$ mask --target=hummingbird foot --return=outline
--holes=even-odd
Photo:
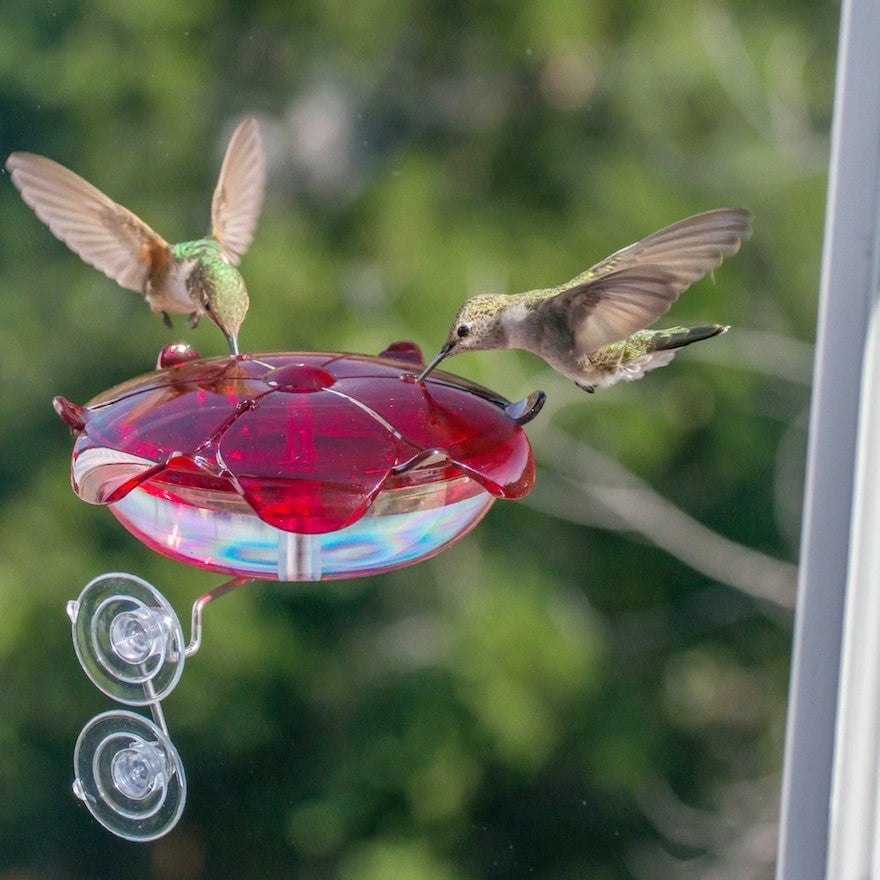
[[[575,383],[579,388],[588,393],[593,394],[595,391],[595,385],[587,385],[576,382]]]
[[[172,320],[170,316],[167,312],[163,311],[160,313],[164,324],[168,329],[173,329],[173,325]]]
[[[188,315],[186,320],[187,326],[193,329],[197,328],[199,324],[200,318],[200,313],[194,311]]]

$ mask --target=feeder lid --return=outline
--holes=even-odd
[[[542,391],[514,404],[482,387],[438,370],[419,384],[415,379],[425,362],[417,345],[404,341],[390,346],[377,357],[331,353],[286,353],[248,354],[202,359],[189,346],[165,346],[156,370],[112,388],[80,407],[58,396],[54,408],[75,434],[72,476],[75,492],[91,503],[112,504],[157,476],[167,485],[236,493],[264,521],[284,531],[315,534],[339,530],[360,518],[380,491],[415,482],[440,467],[469,476],[496,497],[515,499],[526,495],[534,482],[534,463],[529,442],[521,426],[535,416],[545,401]]]

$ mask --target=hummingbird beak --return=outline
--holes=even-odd
[[[239,355],[239,350],[238,346],[237,335],[229,334],[225,334],[232,354],[235,355]]]
[[[417,382],[421,382],[436,368],[439,363],[449,355],[453,347],[453,343],[447,342],[441,349],[440,351],[428,365],[424,369],[419,375],[416,380]]]

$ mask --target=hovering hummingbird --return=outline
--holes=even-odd
[[[262,205],[265,181],[265,159],[257,120],[248,117],[235,130],[226,151],[211,204],[211,229],[205,238],[171,245],[140,219],[73,172],[46,157],[24,152],[12,153],[4,164],[22,197],[55,236],[88,263],[99,269],[123,287],[143,294],[153,311],[161,315],[167,326],[171,327],[170,313],[188,313],[190,326],[195,327],[203,313],[217,324],[226,337],[233,353],[238,354],[237,336],[248,309],[249,300],[243,278],[236,267],[251,243]]]
[[[444,346],[417,378],[421,382],[445,358],[463,351],[520,348],[534,353],[586,391],[640,378],[647,372],[670,362],[678,348],[725,332],[729,327],[717,324],[647,330],[689,286],[720,265],[724,257],[735,254],[751,234],[749,212],[742,209],[717,209],[689,217],[622,249],[561,286],[515,294],[481,294],[467,300],[458,311]]]

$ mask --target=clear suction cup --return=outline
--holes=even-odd
[[[181,759],[166,732],[148,719],[129,711],[116,711],[97,715],[84,727],[77,741],[74,754],[75,779],[73,789],[99,823],[117,836],[133,841],[146,842],[163,836],[175,826],[183,810],[186,796],[186,782]]]
[[[72,623],[73,643],[79,662],[90,679],[105,695],[128,705],[143,706],[160,701],[172,691],[181,676],[185,657],[185,642],[179,621],[167,600],[151,585],[138,577],[124,573],[108,573],[95,578],[83,590],[79,599],[68,603],[67,611]]]

